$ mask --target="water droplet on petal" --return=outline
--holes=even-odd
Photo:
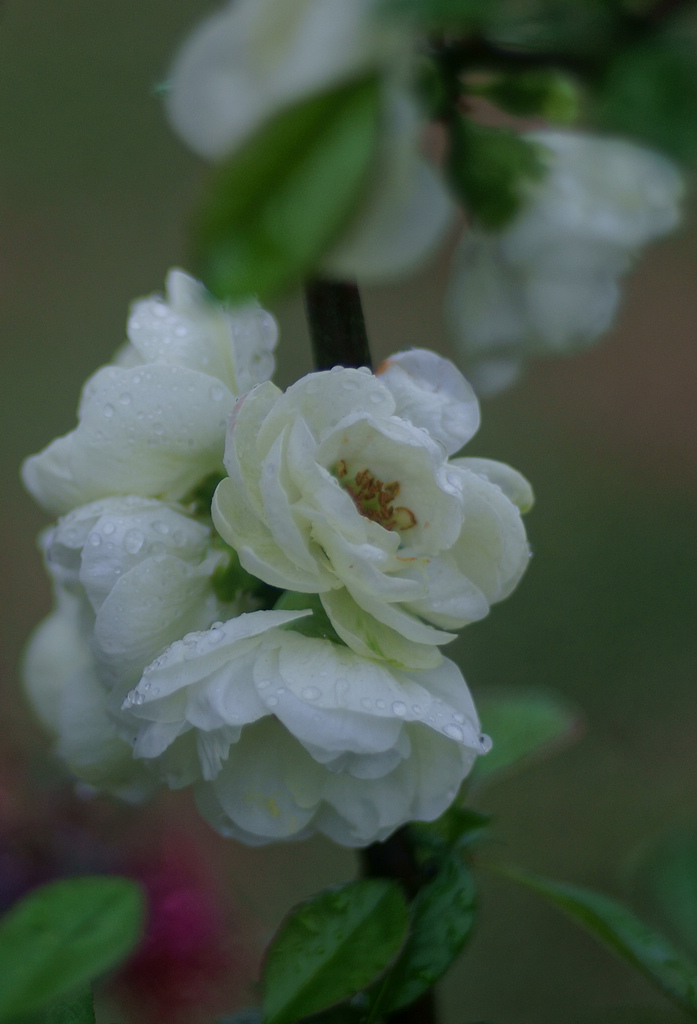
[[[481,734],[479,738],[480,744],[480,753],[485,754],[489,752],[493,746],[493,742],[491,738],[486,734]]]
[[[302,693],[302,697],[306,700],[313,701],[319,699],[321,696],[321,690],[314,686],[303,688]]]
[[[462,728],[458,725],[450,723],[443,728],[443,733],[448,737],[458,742],[464,742],[464,734]]]
[[[266,701],[267,705],[270,707],[276,706],[278,703],[278,698],[274,696],[270,696]]]
[[[104,405],[102,410],[103,414],[107,419],[113,417],[115,411],[113,405],[108,403]]]
[[[107,536],[111,535],[115,532],[116,528],[114,523],[108,520],[102,524],[102,530],[103,534]]]
[[[395,701],[392,705],[392,711],[395,716],[401,717],[405,715],[407,710],[406,704],[401,701]]]
[[[152,525],[153,530],[163,536],[169,534],[169,526],[164,521],[160,520],[155,520]]]
[[[131,554],[137,554],[143,546],[145,540],[145,536],[140,530],[134,529],[130,529],[125,533],[123,542],[125,550]]]
[[[132,398],[131,394],[128,392],[123,392],[119,397],[119,403],[124,406],[127,406],[131,404]]]
[[[102,541],[100,534],[96,531],[92,531],[88,536],[88,540],[89,544],[93,547],[97,547],[101,545]]]
[[[212,385],[209,390],[209,396],[212,401],[218,402],[223,400],[225,396],[225,390],[222,386],[218,385]]]
[[[380,699],[379,699],[377,700],[376,701],[376,707],[379,711],[384,709],[386,705],[384,700]]]

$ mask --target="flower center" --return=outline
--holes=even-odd
[[[368,468],[357,471],[354,476],[350,477],[346,462],[342,459],[332,469],[333,474],[351,497],[360,514],[388,530],[405,531],[415,526],[417,521],[412,511],[404,506],[396,506],[392,503],[399,495],[400,483],[396,481],[385,483],[373,475]]]

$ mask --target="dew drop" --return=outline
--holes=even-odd
[[[412,707],[412,712],[417,715],[420,715],[422,712],[422,708],[421,706],[417,704],[413,704]]]
[[[461,713],[458,712],[453,715],[454,721],[460,724],[464,724],[465,720],[465,715]]]
[[[395,701],[392,705],[392,711],[395,716],[401,717],[405,715],[407,710],[406,704],[401,701]]]
[[[264,678],[258,682],[257,687],[260,690],[267,689],[272,684],[272,680],[268,678]]]
[[[108,536],[113,535],[116,529],[115,524],[110,521],[105,521],[102,526],[102,531],[104,535]]]
[[[139,529],[131,529],[126,532],[123,539],[124,548],[131,554],[137,554],[143,546],[145,539],[144,535]]]
[[[93,547],[98,547],[102,544],[102,539],[100,535],[97,531],[93,531],[88,535],[88,540],[89,544]]]
[[[450,723],[443,728],[443,733],[448,737],[458,742],[464,742],[464,734],[462,728],[458,725]]]
[[[482,733],[479,738],[480,744],[480,753],[484,754],[488,753],[492,749],[493,743],[492,739],[486,734]]]
[[[131,404],[132,398],[131,394],[128,392],[123,392],[119,397],[119,403],[124,406],[127,406]]]
[[[269,707],[277,706],[278,702],[278,698],[273,696],[270,696],[267,700],[266,702]]]
[[[384,700],[380,699],[379,699],[377,700],[376,701],[376,707],[379,711],[384,709],[386,705]]]
[[[362,707],[367,710],[371,708],[372,707],[372,703],[370,699],[363,697],[360,702]]]
[[[153,530],[163,536],[167,535],[169,532],[169,526],[162,520],[157,520],[153,522],[152,527]]]
[[[225,390],[222,386],[218,385],[212,385],[209,390],[209,396],[211,400],[215,402],[219,402],[223,400],[225,396]]]
[[[302,697],[307,700],[312,701],[317,700],[321,695],[321,690],[313,685],[302,690]]]
[[[104,405],[102,412],[107,419],[113,417],[115,411],[113,405],[108,403]]]
[[[213,645],[220,643],[224,639],[224,634],[222,630],[219,626],[214,625],[209,631],[209,643]]]

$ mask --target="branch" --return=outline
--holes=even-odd
[[[305,287],[305,305],[310,331],[315,366],[317,370],[329,369],[336,365],[348,367],[372,366],[370,350],[358,288],[356,284],[317,278],[308,282]]]

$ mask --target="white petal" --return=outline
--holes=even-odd
[[[474,391],[453,363],[428,350],[416,349],[390,356],[375,372],[394,395],[396,405],[395,414],[416,426],[428,431],[431,437],[441,442],[449,455],[455,454],[476,432],[480,424],[479,405]]]
[[[82,406],[80,423],[73,432],[52,442],[43,452],[26,460],[22,476],[29,491],[48,511],[62,513],[74,507],[108,495],[124,494],[177,499],[222,465],[225,429],[235,401],[227,388],[205,375],[178,366],[156,365],[125,370],[115,367],[105,367],[92,378],[90,399]],[[213,399],[212,388],[223,389],[219,400]]]

